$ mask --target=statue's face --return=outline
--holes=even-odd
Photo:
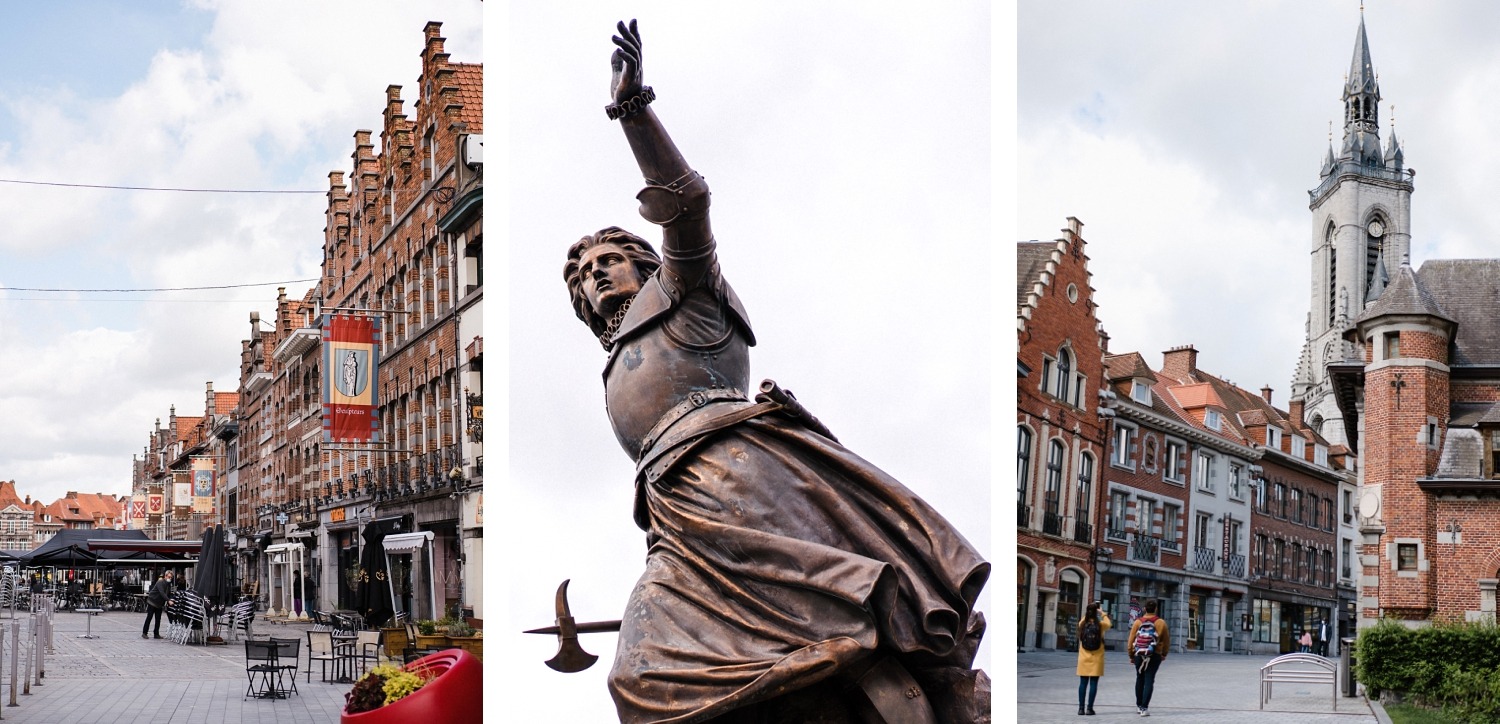
[[[632,297],[640,290],[642,281],[634,264],[621,248],[612,244],[601,244],[585,250],[579,261],[579,271],[583,294],[595,312],[604,317],[609,317],[627,300]]]

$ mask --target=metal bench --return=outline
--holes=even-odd
[[[1317,655],[1304,653],[1290,653],[1275,658],[1260,669],[1260,707],[1262,711],[1266,702],[1271,699],[1273,683],[1294,683],[1329,684],[1334,710],[1337,711],[1337,664],[1333,661]]]

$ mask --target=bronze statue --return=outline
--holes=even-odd
[[[619,443],[636,463],[634,521],[648,533],[647,565],[627,604],[609,684],[621,722],[987,722],[989,685],[983,673],[970,671],[984,623],[974,606],[990,567],[946,520],[897,481],[845,448],[789,394],[770,381],[750,390],[748,349],[756,342],[744,307],[720,272],[709,220],[710,195],[705,179],[687,164],[650,106],[655,92],[642,84],[641,40],[634,20],[614,37],[611,119],[618,119],[645,179],[639,212],[663,229],[660,257],[649,242],[614,226],[585,237],[569,249],[565,275],[573,306],[610,355],[603,374],[607,411]],[[585,629],[573,625],[559,590],[559,623],[572,637]]]

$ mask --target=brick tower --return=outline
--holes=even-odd
[[[1361,623],[1368,625],[1382,615],[1416,621],[1432,619],[1438,607],[1435,514],[1438,501],[1417,484],[1436,474],[1449,419],[1450,389],[1449,351],[1457,327],[1404,259],[1388,288],[1357,318],[1346,339],[1364,345],[1363,488],[1360,498],[1363,539],[1364,584],[1361,591]]]

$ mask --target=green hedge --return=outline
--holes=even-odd
[[[1372,697],[1389,690],[1422,705],[1443,708],[1446,713],[1461,721],[1489,722],[1500,721],[1500,628],[1491,623],[1439,624],[1412,630],[1391,619],[1360,632],[1356,651],[1356,674]]]

